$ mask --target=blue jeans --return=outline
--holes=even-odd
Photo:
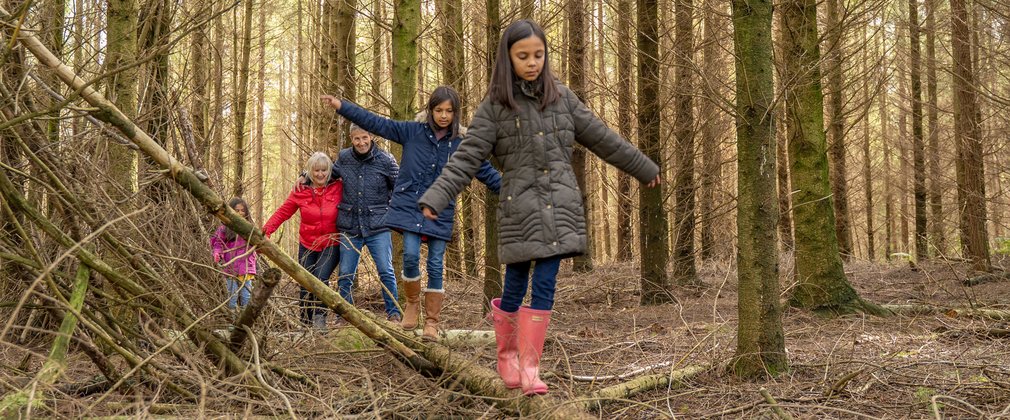
[[[319,251],[311,251],[300,244],[298,253],[299,263],[310,272],[318,279],[325,284],[329,285],[329,279],[337,265],[340,255],[340,251],[339,246],[331,246]],[[302,286],[299,292],[300,320],[307,325],[310,325],[315,315],[325,316],[325,309],[321,302],[310,292]]]
[[[428,276],[427,285],[427,290],[432,291],[443,292],[443,276],[444,258],[447,242],[436,238],[428,237],[427,240],[428,251],[426,268]],[[417,278],[421,275],[419,263],[420,259],[421,235],[413,232],[403,232],[404,249],[403,260],[403,277],[412,279]]]
[[[245,281],[240,288],[237,279],[233,277],[227,277],[226,282],[227,292],[229,297],[228,308],[233,309],[237,307],[245,307],[249,303],[251,295],[252,282],[251,280]]]
[[[538,310],[551,310],[554,302],[554,295],[556,284],[556,279],[562,257],[549,257],[547,258],[511,264],[506,264],[502,297],[499,308],[506,312],[514,312],[518,310],[525,296],[530,277],[530,268],[533,263],[531,308]]]
[[[384,289],[382,294],[387,316],[401,313],[396,305],[397,287],[392,262],[392,249],[391,234],[388,230],[368,236],[352,236],[341,233],[341,253],[338,290],[342,298],[348,302],[353,304],[352,288],[354,284],[361,251],[367,247],[371,256]]]

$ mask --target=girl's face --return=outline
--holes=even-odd
[[[234,210],[244,218],[248,218],[248,210],[244,204],[240,203],[239,203],[235,205]]]
[[[509,53],[515,75],[526,81],[534,81],[539,77],[543,69],[546,53],[546,48],[544,43],[538,36],[532,35],[514,43],[509,49]]]
[[[312,181],[314,185],[318,187],[325,186],[327,180],[329,176],[330,168],[323,165],[318,165],[313,168],[311,175]]]
[[[452,106],[451,101],[447,100],[437,105],[431,109],[433,120],[439,129],[445,129],[449,127],[453,120],[454,112],[455,111]]]

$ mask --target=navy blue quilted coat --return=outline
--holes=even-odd
[[[333,165],[333,179],[341,178],[343,182],[343,196],[338,206],[337,227],[339,232],[354,236],[368,236],[389,230],[383,222],[388,212],[392,189],[398,172],[398,167],[394,158],[388,153],[374,146],[363,159],[356,158],[354,148],[346,148],[340,151]]]

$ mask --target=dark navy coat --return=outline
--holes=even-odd
[[[362,159],[357,158],[353,148],[347,148],[340,151],[332,169],[332,179],[340,178],[343,182],[343,191],[342,198],[338,206],[337,227],[339,232],[354,236],[368,236],[389,230],[383,221],[389,209],[391,194],[398,171],[397,164],[393,156],[373,145],[368,154]]]
[[[400,231],[407,231],[444,240],[451,240],[454,219],[455,201],[440,213],[437,221],[425,219],[416,202],[434,182],[461,142],[461,137],[450,138],[450,133],[439,139],[435,139],[435,133],[427,123],[408,121],[396,121],[376,115],[346,100],[341,103],[339,114],[369,132],[402,145],[403,149],[399,175],[396,179],[388,213],[385,219],[385,226]],[[476,177],[494,192],[498,194],[501,183],[501,175],[488,161],[484,161],[477,172]],[[345,176],[345,192],[347,188],[347,181]]]

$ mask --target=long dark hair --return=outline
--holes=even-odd
[[[535,35],[543,42],[545,47],[544,64],[541,73],[533,83],[538,84],[541,92],[540,107],[541,111],[558,99],[560,94],[555,83],[555,78],[550,68],[550,62],[549,58],[550,48],[542,28],[533,21],[526,19],[521,19],[508,26],[503,33],[497,49],[495,63],[491,78],[488,94],[491,100],[514,110],[518,109],[518,105],[515,101],[513,91],[513,84],[517,77],[514,73],[511,57],[509,52],[512,45],[521,40]]]
[[[437,131],[438,127],[434,120],[433,109],[440,104],[449,100],[453,110],[453,119],[448,128],[451,134],[450,138],[455,138],[459,136],[460,116],[462,111],[460,108],[460,97],[456,90],[448,86],[439,86],[430,95],[426,109],[427,111],[427,122],[433,131]]]
[[[251,209],[244,199],[239,197],[235,197],[230,200],[228,204],[231,209],[236,209],[239,204],[243,205],[246,210],[245,219],[251,223],[252,223],[251,213]],[[235,240],[237,235],[233,230],[225,226],[225,237],[226,241],[231,242]]]

